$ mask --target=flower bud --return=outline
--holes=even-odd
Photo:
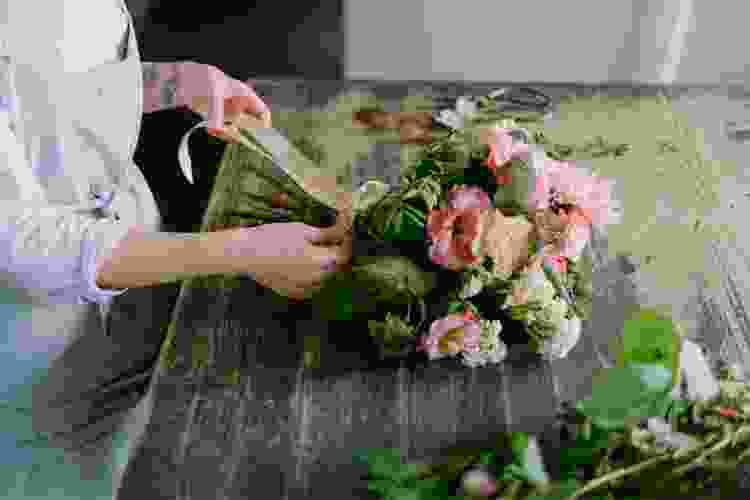
[[[462,481],[462,488],[464,492],[471,496],[485,497],[489,497],[497,493],[498,487],[496,480],[490,476],[488,472],[481,469],[476,468],[468,470],[463,476]]]

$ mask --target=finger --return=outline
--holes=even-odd
[[[217,129],[209,128],[207,130],[208,134],[223,141],[233,143],[231,142],[236,142],[230,135],[226,133],[224,129]]]
[[[260,116],[270,114],[270,110],[267,105],[249,86],[242,82],[237,80],[230,80],[229,85],[233,95],[245,98],[237,102],[240,103],[244,106],[240,111],[254,114]]]
[[[228,89],[225,80],[213,80],[209,102],[208,117],[209,127],[215,129],[222,129],[225,124],[224,118],[225,114],[225,103]]]
[[[236,144],[240,143],[240,139],[238,131],[232,127],[225,127],[221,129],[213,129],[209,128],[208,131],[209,134],[226,142],[232,144]]]

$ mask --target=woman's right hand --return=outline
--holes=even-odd
[[[228,237],[225,241],[225,250],[231,261],[231,268],[238,273],[251,275],[257,283],[291,299],[302,300],[309,298],[311,294],[319,289],[323,280],[331,274],[347,268],[351,260],[351,234],[345,226],[338,225],[328,228],[318,228],[301,223],[275,223],[258,226],[238,228],[226,231]]]

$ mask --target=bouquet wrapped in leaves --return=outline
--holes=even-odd
[[[241,128],[242,143],[259,155],[253,162],[255,188],[241,187],[252,209],[241,215],[258,223],[289,220],[324,226],[334,212],[337,223],[349,226],[353,234],[353,257],[350,271],[333,275],[310,300],[321,314],[329,320],[362,320],[381,356],[424,356],[431,360],[453,356],[471,368],[504,360],[508,343],[525,342],[544,357],[564,358],[580,338],[581,322],[590,315],[592,262],[585,250],[594,227],[603,228],[619,217],[610,182],[560,157],[556,151],[546,152],[542,134],[520,128],[511,118],[493,122],[480,114],[461,118],[461,127],[452,128],[421,147],[412,162],[403,167],[397,188],[373,179],[358,188],[346,190],[331,176],[322,175],[321,165],[288,143],[273,129]],[[285,193],[286,208],[280,215],[269,200],[279,192]]]

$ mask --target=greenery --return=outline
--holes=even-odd
[[[501,433],[487,440],[495,445],[484,448],[451,450],[444,461],[436,464],[410,463],[395,449],[375,449],[357,452],[355,459],[368,465],[368,479],[371,489],[382,498],[392,500],[469,498],[457,495],[456,483],[466,471],[480,466],[491,471],[501,498],[511,500],[638,499],[677,498],[688,498],[712,484],[719,484],[727,495],[738,487],[730,472],[750,459],[750,384],[738,380],[729,370],[720,373],[721,396],[703,403],[672,398],[673,366],[668,367],[658,358],[645,363],[631,361],[672,349],[676,328],[666,320],[656,321],[652,310],[643,310],[631,318],[624,334],[624,345],[630,345],[647,332],[657,335],[647,350],[625,350],[619,366],[606,370],[606,378],[595,385],[590,396],[565,408],[561,415],[563,445],[558,447],[560,470],[551,478],[534,436],[519,432]],[[706,471],[700,477],[693,474],[697,470]]]

